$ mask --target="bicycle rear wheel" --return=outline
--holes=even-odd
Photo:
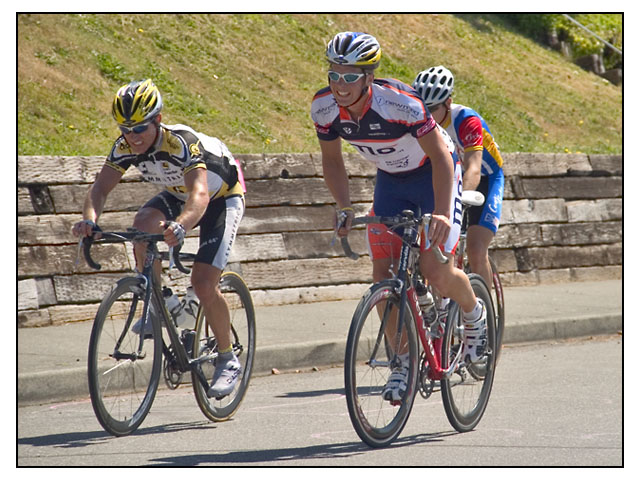
[[[504,293],[497,266],[493,259],[489,256],[489,260],[492,272],[492,280],[493,284],[492,295],[494,302],[495,311],[496,339],[496,358],[495,362],[497,366],[500,357],[502,349],[502,344],[505,325],[505,310]]]
[[[350,418],[356,432],[364,442],[373,447],[380,447],[388,445],[400,434],[406,423],[413,405],[417,386],[417,374],[419,353],[414,321],[408,305],[406,305],[400,336],[400,353],[409,353],[409,377],[407,389],[401,402],[397,406],[383,399],[382,392],[390,375],[397,341],[397,327],[393,327],[400,303],[400,298],[394,291],[392,282],[384,281],[374,285],[366,292],[354,313],[347,339],[345,358],[345,383],[346,397]],[[386,335],[385,328],[391,322],[392,328],[386,328]]]
[[[220,282],[220,288],[226,300],[230,314],[233,350],[242,366],[240,377],[233,391],[228,395],[219,400],[207,396],[207,388],[201,383],[196,372],[192,373],[192,382],[197,402],[204,415],[211,420],[217,422],[229,419],[238,409],[248,388],[254,361],[255,349],[255,313],[250,291],[240,276],[233,272],[223,272]],[[206,360],[199,364],[206,378],[210,380],[213,376],[217,354],[217,341],[203,314],[202,309],[199,309],[195,328],[196,334],[193,352],[194,358],[209,356]]]
[[[462,359],[458,359],[458,365],[451,377],[442,377],[441,386],[444,408],[450,423],[458,432],[466,432],[472,430],[482,418],[490,397],[494,374],[496,349],[495,336],[495,322],[491,297],[485,282],[479,275],[469,273],[469,279],[475,295],[485,303],[487,310],[487,346],[485,358],[476,364],[465,364]],[[463,345],[463,311],[456,303],[452,302],[450,307],[448,320],[446,325],[442,350],[442,360],[446,369],[452,362]]]
[[[90,338],[88,358],[88,372],[89,388],[93,409],[100,423],[107,432],[120,437],[129,434],[138,428],[150,410],[159,383],[162,355],[161,328],[159,320],[152,321],[153,337],[144,340],[140,350],[140,334],[133,333],[131,329],[134,323],[142,317],[144,288],[141,279],[133,277],[122,278],[105,297],[100,305],[95,318]]]

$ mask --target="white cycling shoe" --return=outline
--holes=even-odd
[[[239,378],[242,368],[235,354],[231,353],[231,357],[225,358],[217,357],[216,366],[214,373],[211,386],[207,393],[208,397],[213,397],[218,400],[230,394],[233,390]]]
[[[152,318],[156,315],[152,304],[149,307],[148,318],[146,322],[144,322],[144,337],[151,337],[153,333]],[[141,318],[130,328],[134,334],[138,334],[141,332],[144,319],[145,318]]]
[[[486,307],[483,301],[478,299],[482,306],[482,312],[480,318],[475,321],[469,322],[464,319],[464,344],[462,358],[469,363],[475,363],[482,360],[485,355],[487,344],[487,312]]]
[[[386,384],[382,392],[383,399],[395,403],[400,402],[404,397],[407,390],[409,371],[409,364],[403,361],[401,366],[395,367],[392,371]]]

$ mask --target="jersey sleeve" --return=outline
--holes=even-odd
[[[471,116],[463,120],[458,129],[458,137],[463,145],[464,152],[479,150],[483,150],[483,130],[480,118],[476,116]]]
[[[127,170],[135,161],[138,157],[132,151],[125,139],[121,136],[114,144],[109,155],[105,161],[105,165],[110,167],[124,175]]]
[[[339,137],[338,133],[333,127],[333,123],[338,113],[338,107],[328,87],[318,91],[314,97],[311,106],[311,116],[317,135],[320,140],[332,141]]]
[[[436,127],[436,123],[430,113],[427,111],[425,120],[413,126],[411,130],[412,135],[417,138],[420,138],[425,135],[431,131]]]

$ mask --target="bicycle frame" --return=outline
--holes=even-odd
[[[154,281],[153,268],[154,262],[162,256],[158,249],[155,241],[147,241],[147,246],[143,269],[137,276],[141,281],[144,292],[144,303],[143,314],[145,322],[150,321],[149,313],[151,301],[155,301],[156,311],[160,312],[162,322],[169,337],[169,344],[174,347],[173,352],[181,372],[194,371],[204,387],[208,388],[208,382],[199,365],[203,362],[210,360],[211,356],[207,355],[194,359],[190,359],[170,314],[166,307],[161,290],[161,282]],[[132,308],[126,322],[126,325],[116,344],[112,357],[116,359],[127,359],[132,361],[144,358],[143,348],[144,340],[144,325],[140,332],[137,354],[121,354],[119,348],[133,319],[135,308]],[[89,253],[91,242],[86,242],[85,247],[85,257],[89,265],[96,265],[99,270],[99,265],[92,261]],[[182,272],[189,272],[180,264],[177,250],[174,255],[169,255]],[[163,337],[162,342],[163,355],[168,359],[172,354]]]
[[[444,367],[441,356],[441,338],[432,338],[433,334],[427,331],[422,321],[422,316],[412,276],[409,272],[410,263],[418,264],[417,260],[410,262],[411,258],[418,259],[420,255],[413,249],[419,249],[417,242],[419,238],[418,229],[411,224],[404,227],[402,248],[400,255],[398,271],[391,280],[395,283],[394,291],[402,299],[407,298],[408,302],[401,301],[398,313],[398,319],[404,318],[406,305],[408,304],[417,329],[422,346],[434,380],[440,380],[444,377],[452,377],[461,356],[461,350],[457,353],[456,357],[448,367]],[[387,303],[384,314],[383,319],[369,363],[373,365],[377,364],[374,359],[383,337],[391,305]],[[397,342],[395,352],[400,351],[400,345],[402,322],[397,321]],[[397,352],[392,360],[392,365],[399,363]],[[422,227],[422,219],[417,225]]]

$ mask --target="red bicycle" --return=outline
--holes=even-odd
[[[487,309],[487,348],[484,358],[475,364],[466,363],[462,358],[463,334],[462,309],[452,300],[445,315],[439,315],[431,325],[426,322],[418,304],[416,288],[422,281],[419,271],[419,234],[431,220],[431,214],[417,217],[407,209],[401,215],[394,217],[356,217],[351,225],[374,223],[402,230],[402,247],[397,271],[392,278],[373,284],[365,293],[354,312],[347,340],[345,358],[345,381],[346,397],[350,418],[356,432],[364,442],[373,447],[386,446],[396,439],[406,424],[418,391],[427,399],[439,381],[446,414],[451,425],[459,432],[471,431],[482,418],[490,397],[494,375],[496,346],[495,339],[495,321],[490,291],[481,277],[475,274],[468,274],[474,294],[483,300]],[[407,388],[400,402],[391,402],[383,399],[382,392],[393,368],[401,365],[400,356],[408,355],[409,372]],[[357,258],[350,248],[347,240],[344,236],[341,243],[348,257]],[[442,263],[448,261],[436,247],[434,252]],[[437,292],[431,292],[437,299]]]

